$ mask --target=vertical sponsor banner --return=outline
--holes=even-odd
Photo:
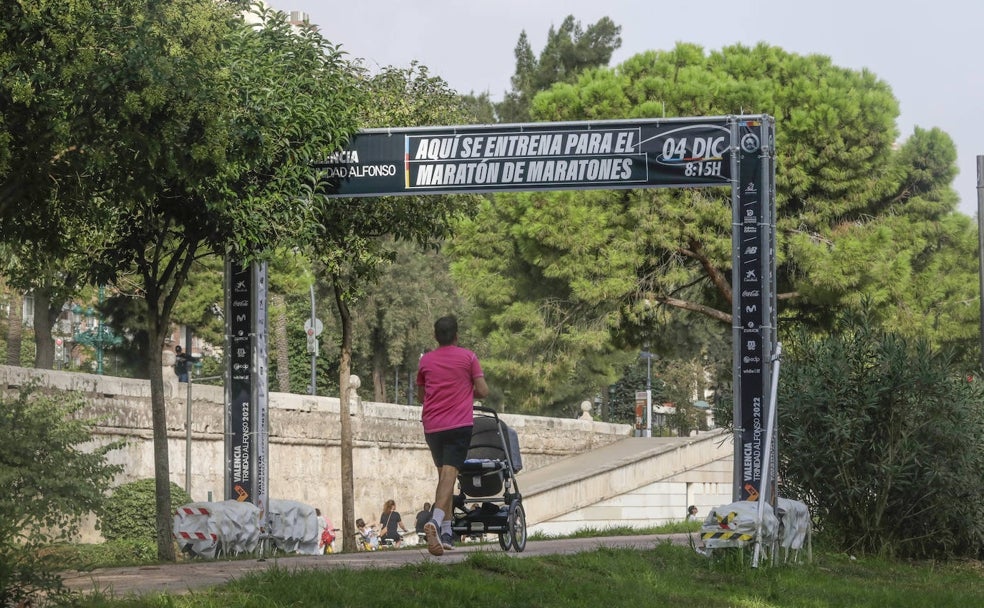
[[[226,319],[228,380],[227,385],[225,434],[226,471],[225,500],[253,501],[253,465],[255,456],[253,448],[253,394],[252,359],[253,277],[250,269],[235,261],[227,261],[226,266],[227,315]]]
[[[254,472],[254,496],[253,501],[260,509],[260,522],[265,525],[267,521],[269,496],[269,433],[267,360],[268,362],[267,323],[267,305],[268,287],[266,262],[253,264],[252,275],[254,290],[254,364],[252,368],[254,375],[254,410],[252,434],[256,465]]]
[[[761,120],[738,119],[735,124],[738,162],[737,180],[734,193],[733,228],[735,266],[733,275],[736,295],[734,304],[735,412],[736,443],[734,496],[736,500],[757,500],[760,494],[764,466],[769,466],[762,461],[765,441],[766,415],[769,400],[771,365],[775,326],[774,297],[772,286],[774,279],[774,232],[772,203],[774,196],[770,177],[771,123],[766,124]]]

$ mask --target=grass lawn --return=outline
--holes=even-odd
[[[757,608],[778,607],[959,607],[984,606],[984,566],[979,562],[911,563],[816,552],[813,563],[753,568],[734,556],[718,554],[710,560],[685,547],[665,543],[648,550],[600,549],[579,554],[516,558],[512,553],[476,552],[459,564],[422,563],[391,569],[339,569],[296,572],[276,569],[246,576],[224,586],[185,595],[157,595],[114,600],[96,596],[74,604],[81,607],[173,607],[177,608],[248,607],[427,607],[510,607],[607,608],[624,606],[723,607]]]

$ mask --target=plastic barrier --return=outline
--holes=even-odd
[[[808,558],[812,562],[812,548],[811,537],[812,523],[808,508],[804,502],[779,497],[777,503],[777,512],[779,516],[779,543],[784,551],[784,558],[788,559],[791,550],[795,561],[799,556],[798,552],[807,544]]]
[[[307,555],[316,555],[322,552],[319,550],[321,531],[315,508],[300,502],[285,500],[270,499],[269,504],[269,528],[266,532],[267,536],[277,549],[290,553],[295,553]]]
[[[720,548],[744,546],[755,539],[764,546],[770,545],[776,541],[778,532],[778,520],[769,507],[764,510],[761,532],[761,537],[756,539],[758,512],[758,502],[740,501],[711,509],[702,525],[700,537],[708,550]]]
[[[229,500],[220,502],[198,502],[186,504],[176,509],[173,521],[173,533],[182,551],[187,552],[196,557],[214,558],[220,554],[234,554],[254,552],[260,540],[259,509],[251,503]]]

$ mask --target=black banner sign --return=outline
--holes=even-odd
[[[252,334],[253,302],[254,290],[251,268],[230,260],[227,271],[228,316],[227,321],[229,333],[228,339],[229,383],[226,418],[226,439],[227,462],[225,500],[253,501],[254,471],[256,456],[254,452],[253,418],[254,414],[253,399],[252,366],[253,353]]]
[[[737,349],[742,410],[742,448],[740,465],[741,475],[740,496],[744,499],[756,500],[761,477],[763,436],[763,414],[764,408],[763,379],[763,313],[761,281],[763,251],[762,246],[763,231],[759,176],[761,172],[757,146],[752,152],[741,151],[739,192],[740,270],[740,342]]]
[[[607,189],[670,186],[730,185],[731,128],[721,120],[658,120],[586,122],[369,130],[358,133],[347,148],[319,164],[327,195],[344,197],[501,191],[508,190]]]
[[[766,165],[771,138],[762,121],[742,121],[737,124],[739,177],[734,195],[736,207],[733,211],[735,230],[733,247],[735,251],[735,290],[737,294],[734,318],[735,324],[735,382],[738,393],[736,424],[741,440],[735,455],[735,499],[756,501],[762,491],[763,471],[763,452],[770,395],[771,359],[774,344],[773,269],[773,241],[774,227],[772,223],[770,180],[763,171]]]

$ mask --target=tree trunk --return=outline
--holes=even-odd
[[[350,404],[348,402],[349,378],[351,371],[351,346],[352,340],[351,315],[346,303],[341,296],[339,282],[335,278],[334,283],[335,298],[340,317],[342,329],[342,339],[339,369],[339,381],[340,395],[339,400],[341,468],[342,522],[342,552],[355,551],[354,483],[353,462],[353,445]]]
[[[21,346],[23,331],[23,297],[21,293],[15,289],[10,290],[10,310],[8,319],[7,350],[6,364],[10,366],[15,366],[19,367],[21,364]]]
[[[276,377],[279,392],[290,393],[289,349],[287,329],[288,325],[286,300],[282,294],[271,294],[270,298],[271,306],[274,311],[275,318],[273,330],[276,349],[277,372]]]
[[[61,301],[56,307],[51,298],[51,290],[43,288],[34,290],[34,313],[33,323],[36,352],[34,366],[38,369],[54,369],[55,346],[52,334],[52,329],[61,313]]]
[[[387,390],[386,385],[387,380],[386,373],[386,360],[385,351],[381,350],[381,347],[375,347],[373,353],[373,381],[374,401],[378,403],[385,403]]]
[[[152,411],[153,445],[154,449],[156,536],[159,561],[175,562],[175,552],[172,531],[172,522],[169,465],[166,413],[163,384],[163,372],[162,361],[164,336],[155,312],[151,310],[148,337],[148,370],[151,389]]]

